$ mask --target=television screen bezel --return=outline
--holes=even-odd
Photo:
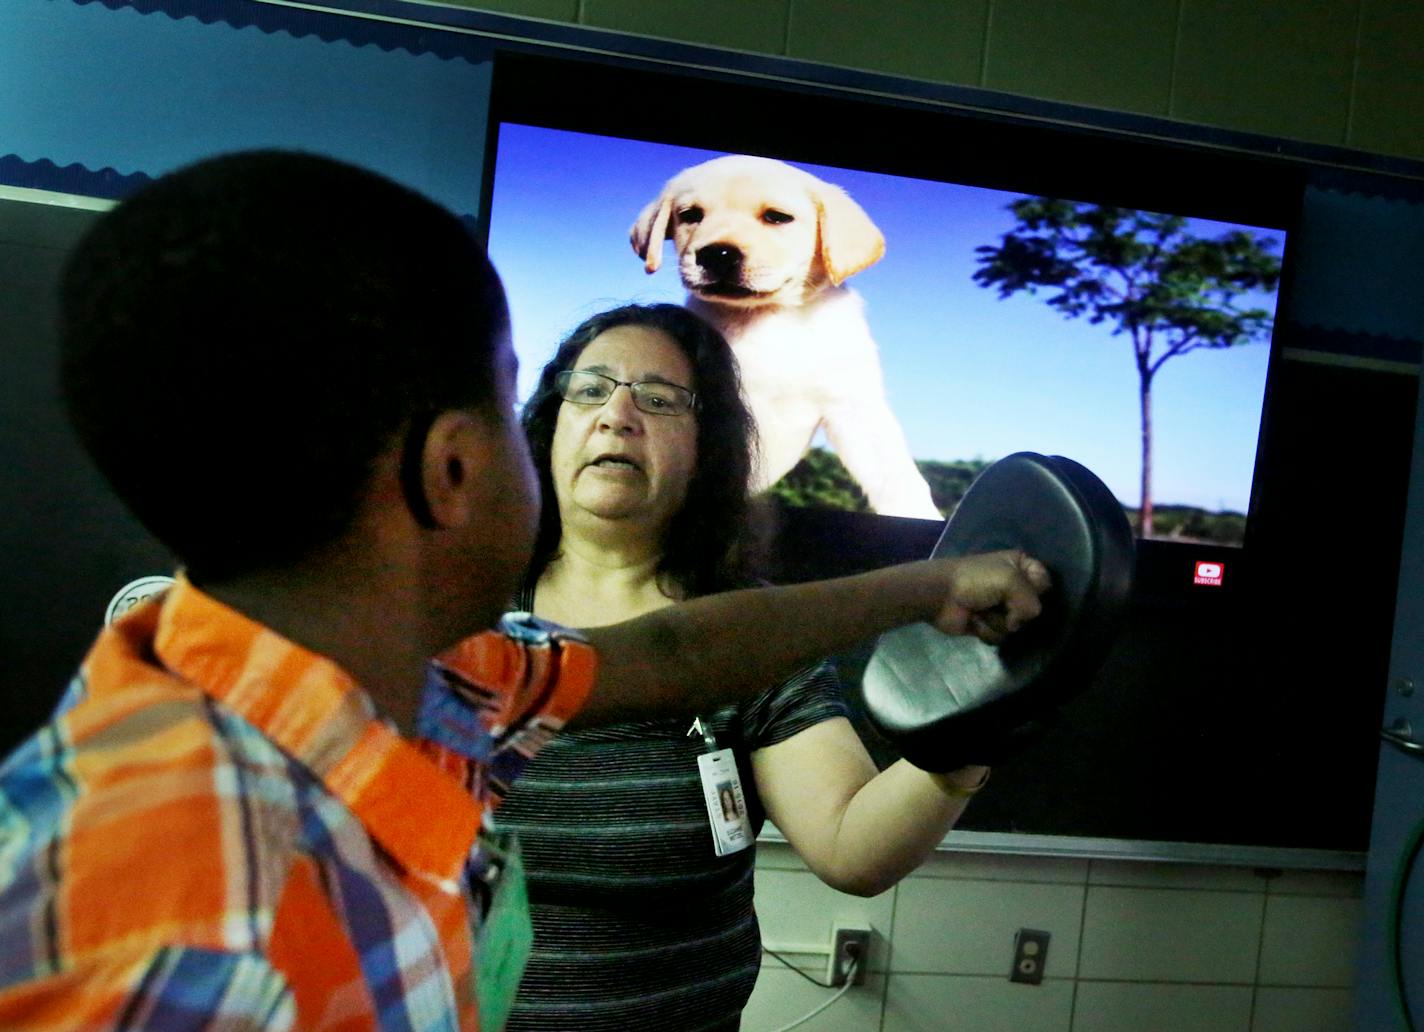
[[[1146,609],[1245,612],[1259,587],[1250,583],[1253,530],[1262,482],[1261,458],[1283,344],[1281,328],[1288,308],[1291,277],[1309,169],[1299,161],[1160,134],[1135,135],[1089,124],[894,97],[857,95],[816,84],[759,77],[750,82],[725,69],[700,67],[668,68],[622,55],[587,55],[520,46],[495,49],[479,226],[487,232],[494,188],[499,127],[509,122],[733,152],[764,154],[782,159],[1054,195],[1263,227],[1283,232],[1286,238],[1245,539],[1241,547],[1186,545],[1147,539],[1138,541],[1139,576],[1132,605]],[[1064,159],[1053,161],[1052,189],[1007,185],[991,161],[979,164],[976,173],[944,177],[907,150],[900,160],[867,161],[838,156],[834,149],[739,129],[679,126],[668,119],[691,89],[716,90],[720,106],[739,111],[744,97],[772,98],[787,107],[836,113],[845,122],[852,107],[883,136],[900,123],[933,119],[995,137],[1018,134],[1020,141],[1054,139],[1071,155],[1117,155],[1120,170],[1128,159],[1153,158],[1112,180],[1111,189],[1061,175]],[[960,830],[948,835],[940,848],[950,850],[1342,870],[1363,869],[1364,851],[1214,842],[1129,839]],[[1190,582],[1194,560],[1226,557],[1234,575],[1221,589],[1203,590]],[[643,90],[647,104],[617,104],[619,91],[637,83],[660,83],[664,88]],[[782,125],[781,117],[766,117],[765,125]],[[1158,178],[1143,173],[1143,168],[1161,170]],[[778,839],[774,826],[765,837]]]

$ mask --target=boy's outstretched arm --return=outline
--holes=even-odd
[[[1041,563],[1017,551],[1004,551],[975,556],[908,563],[843,578],[794,585],[731,591],[687,601],[625,622],[583,631],[599,653],[598,677],[588,701],[572,723],[583,726],[645,716],[695,714],[758,691],[788,677],[800,667],[847,648],[894,627],[924,621],[949,634],[971,634],[994,643],[1040,613],[1039,595],[1049,586],[1049,575]]]

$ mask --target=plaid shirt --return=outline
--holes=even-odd
[[[0,1028],[476,1029],[472,958],[479,914],[467,887],[483,860],[476,840],[486,812],[531,754],[579,707],[593,681],[593,653],[585,646],[530,645],[493,631],[469,639],[431,668],[421,715],[422,742],[413,745],[376,717],[368,698],[341,669],[216,602],[181,579],[160,604],[141,607],[102,633],[58,715],[0,766]]]

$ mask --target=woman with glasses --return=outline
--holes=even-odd
[[[753,908],[754,837],[769,816],[814,872],[836,889],[868,896],[890,887],[932,851],[988,774],[982,766],[932,776],[901,761],[879,773],[850,725],[833,670],[821,664],[741,704],[678,719],[640,720],[563,734],[534,757],[505,799],[498,823],[519,835],[528,877],[535,943],[508,1029],[533,1032],[737,1029],[760,966],[760,936]],[[519,607],[575,628],[613,623],[690,597],[748,585],[747,524],[754,430],[741,396],[734,359],[720,333],[682,307],[626,306],[589,318],[566,339],[543,371],[523,418],[544,495],[540,532]]]

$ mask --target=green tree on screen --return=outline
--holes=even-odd
[[[1260,292],[1275,289],[1281,273],[1274,240],[1236,229],[1210,239],[1192,234],[1182,216],[1027,196],[1009,204],[1019,223],[994,246],[980,246],[974,280],[983,287],[997,287],[1001,299],[1021,291],[1034,295],[1047,290],[1046,303],[1068,318],[1087,318],[1090,323],[1111,323],[1113,336],[1126,335],[1130,341],[1139,379],[1141,443],[1141,494],[1139,533],[1152,535],[1152,385],[1166,361],[1202,349],[1223,349],[1269,339],[1272,314],[1258,305]]]

